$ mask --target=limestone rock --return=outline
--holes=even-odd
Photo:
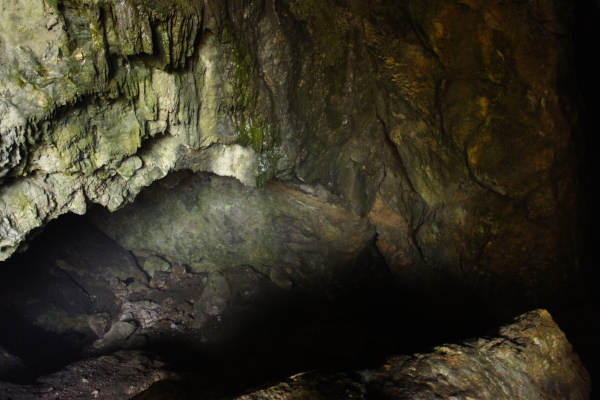
[[[0,260],[10,256],[30,231],[67,212],[84,213],[89,202],[99,203],[113,210],[132,200],[142,188],[180,168],[210,171],[237,178],[253,187],[275,173],[275,154],[274,129],[257,108],[259,88],[255,86],[251,68],[234,41],[210,32],[221,32],[221,27],[203,24],[204,7],[197,2],[184,0],[173,5],[164,2],[112,1],[81,2],[34,0],[36,1],[1,1],[2,18],[0,28],[0,190]],[[198,156],[205,161],[190,165]],[[194,154],[209,148],[205,155]],[[216,24],[214,16],[208,22]]]
[[[33,369],[47,365],[57,366],[84,356],[103,354],[115,350],[157,345],[165,341],[185,342],[191,351],[201,351],[208,346],[232,345],[242,326],[255,326],[255,335],[264,332],[257,343],[269,343],[269,322],[259,322],[287,312],[285,306],[310,309],[315,298],[327,301],[367,281],[377,280],[386,270],[373,259],[372,244],[375,233],[367,218],[361,218],[342,206],[339,198],[323,188],[314,188],[301,184],[271,182],[260,188],[247,187],[234,179],[212,175],[182,172],[171,175],[143,191],[135,204],[113,213],[95,209],[90,215],[96,226],[85,219],[70,218],[68,223],[52,225],[33,243],[30,251],[5,262],[5,278],[0,284],[0,317],[19,321],[0,331],[0,342],[24,358],[28,368]],[[51,340],[54,346],[42,345]]]
[[[362,217],[368,216],[377,233],[378,249],[401,279],[442,271],[462,281],[498,287],[496,291],[484,291],[493,297],[514,287],[514,296],[529,292],[533,298],[574,286],[578,276],[575,237],[576,168],[572,142],[574,123],[570,97],[559,84],[570,74],[560,57],[568,51],[568,7],[565,2],[381,1],[367,7],[356,1],[312,1],[224,3],[216,0],[163,2],[101,0],[91,1],[1,1],[0,46],[0,169],[4,180],[0,189],[0,259],[8,258],[31,231],[65,212],[85,213],[89,203],[98,203],[113,211],[132,201],[143,188],[181,168],[234,177],[249,187],[260,186],[271,179],[299,180],[314,188],[320,186],[337,196],[345,208]]]
[[[278,400],[303,398],[318,399],[367,399],[371,398],[392,399],[516,399],[589,399],[591,379],[563,333],[545,310],[537,310],[521,315],[515,322],[500,329],[496,337],[471,340],[461,345],[451,344],[436,347],[431,353],[392,357],[380,368],[350,373],[327,374],[316,372],[310,372],[296,375],[274,386],[237,397],[240,400],[254,400],[263,399]]]
[[[65,213],[87,214],[96,203],[114,214],[93,211],[95,222],[111,239],[90,231],[68,251],[47,248],[48,261],[32,281],[19,274],[0,298],[23,318],[14,328],[32,327],[59,342],[73,333],[75,353],[141,345],[164,334],[205,339],[218,337],[224,317],[232,307],[238,311],[262,293],[287,293],[337,282],[347,274],[357,281],[369,268],[356,268],[373,243],[397,281],[410,288],[413,282],[459,281],[467,290],[477,290],[496,313],[512,313],[511,303],[539,304],[556,293],[576,293],[581,282],[577,240],[576,117],[566,82],[575,70],[569,58],[569,16],[574,5],[558,1],[405,0],[307,0],[226,2],[219,0],[0,0],[0,260],[6,260],[38,230]],[[179,170],[216,174],[221,177],[178,175]],[[12,274],[13,260],[0,265]],[[19,353],[33,358],[36,347]]]
[[[176,263],[187,265],[198,273],[245,265],[250,265],[284,287],[289,284],[311,286],[319,280],[332,282],[350,274],[340,269],[349,266],[369,244],[375,233],[368,220],[355,215],[340,204],[332,194],[323,189],[320,196],[302,185],[288,185],[272,182],[259,189],[245,187],[237,181],[216,176],[180,174],[166,179],[140,194],[135,205],[113,213],[102,212],[92,214],[95,224],[109,236],[131,251],[154,253]],[[146,267],[154,258],[146,257],[141,265],[148,270],[156,267]]]

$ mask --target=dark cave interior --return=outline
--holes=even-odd
[[[395,281],[378,254],[366,254],[358,260],[366,276],[357,283],[355,277],[340,278],[339,282],[350,282],[344,286],[330,288],[325,292],[288,292],[266,288],[250,307],[233,302],[222,316],[219,338],[201,345],[190,343],[190,338],[166,334],[154,338],[142,347],[168,361],[176,371],[185,371],[193,377],[188,384],[206,381],[236,391],[301,371],[317,369],[359,369],[378,364],[386,354],[421,352],[434,345],[480,335],[506,321],[490,312],[472,289],[446,279],[408,284]],[[90,259],[97,260],[98,265],[111,264],[110,255],[119,246],[87,221],[85,217],[66,216],[51,224],[35,239],[26,253],[17,256],[7,264],[7,277],[2,286],[2,320],[11,321],[1,332],[0,341],[6,349],[22,358],[30,367],[10,379],[26,382],[82,357],[81,350],[92,342],[92,335],[52,333],[35,327],[25,317],[39,312],[38,308],[51,303],[75,314],[93,306],[88,298],[90,294],[63,271],[56,268],[55,262],[75,251],[82,258],[80,268],[86,268]],[[100,308],[109,299],[95,298],[93,302]],[[508,315],[530,308],[525,306],[519,310],[512,310]],[[245,315],[242,319],[236,308],[242,308]],[[98,290],[98,297],[112,294]]]
[[[169,370],[176,371],[183,379],[160,382],[139,398],[152,398],[153,391],[179,399],[191,398],[209,393],[216,397],[241,393],[302,371],[336,371],[359,370],[379,365],[388,354],[407,354],[426,351],[441,343],[455,343],[469,338],[487,335],[519,313],[538,307],[547,308],[565,332],[593,377],[597,371],[595,338],[598,331],[596,312],[593,308],[593,281],[588,280],[585,293],[562,293],[559,298],[540,298],[534,301],[520,294],[518,288],[504,288],[504,294],[490,298],[477,287],[447,276],[407,281],[398,279],[391,274],[374,245],[355,261],[362,276],[337,277],[335,284],[324,288],[285,290],[254,282],[256,292],[250,300],[234,296],[217,320],[207,324],[214,335],[198,342],[197,337],[208,333],[181,334],[161,331],[143,342],[125,344],[127,348],[141,349],[166,362]],[[0,285],[0,319],[8,322],[0,332],[0,343],[11,353],[20,357],[28,367],[14,371],[4,378],[18,383],[31,383],[39,376],[59,369],[69,363],[90,355],[89,350],[96,336],[93,331],[52,332],[41,327],[38,319],[55,308],[67,311],[65,318],[111,310],[114,295],[106,282],[90,289],[59,267],[64,259],[81,270],[103,268],[115,262],[115,254],[129,253],[98,229],[85,217],[69,215],[51,223],[36,235],[25,251],[5,263],[5,278]],[[127,277],[122,281],[127,285],[135,285],[135,277]],[[110,345],[97,353],[111,350]],[[167,291],[174,289],[167,286],[160,289]],[[173,296],[185,295],[175,290]],[[240,278],[252,281],[241,273]]]
[[[207,274],[191,271],[189,266],[172,262],[169,271],[161,270],[151,277],[140,265],[146,255],[133,254],[99,229],[88,216],[64,215],[36,232],[24,251],[1,263],[3,273],[0,282],[0,348],[20,358],[26,366],[0,376],[1,380],[27,384],[76,360],[111,352],[117,348],[141,349],[167,362],[167,369],[177,372],[184,379],[160,382],[137,399],[153,399],[153,391],[179,399],[191,399],[208,394],[216,398],[242,393],[250,389],[263,386],[299,372],[316,370],[337,371],[359,370],[377,366],[390,354],[408,354],[427,351],[440,343],[457,343],[469,338],[485,336],[520,313],[537,308],[548,309],[571,343],[592,376],[592,398],[599,395],[595,387],[600,379],[600,352],[597,345],[600,332],[599,294],[595,255],[595,218],[596,210],[594,166],[597,139],[595,122],[597,95],[600,91],[600,62],[590,54],[590,38],[597,38],[600,5],[593,0],[577,2],[572,23],[573,38],[571,79],[563,84],[578,107],[578,122],[573,140],[578,160],[578,241],[582,276],[567,277],[574,284],[553,292],[525,293],[518,283],[491,288],[436,270],[421,276],[410,274],[399,277],[392,273],[373,242],[351,264],[339,267],[349,275],[338,274],[335,280],[314,288],[307,285],[290,289],[246,265],[224,272],[230,296],[217,315],[207,311],[201,327],[186,333],[161,328],[151,333],[122,335],[113,343],[95,347],[97,332],[81,327],[90,315],[117,316],[117,289],[127,292],[122,296],[135,297],[138,283],[144,287],[138,292],[164,300],[162,293],[184,302],[189,290],[175,274],[188,274],[206,287]],[[96,284],[91,284],[107,266],[118,265],[124,260],[137,271],[135,276],[125,276],[111,270]],[[44,315],[68,319],[67,324],[75,329],[42,329]],[[83,272],[70,275],[73,267]],[[101,216],[99,208],[89,212]],[[65,259],[70,268],[62,268]]]

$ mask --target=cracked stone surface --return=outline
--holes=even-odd
[[[575,285],[563,276],[578,276],[575,257],[575,163],[571,145],[574,117],[569,96],[560,86],[565,78],[561,58],[568,50],[568,6],[550,1],[507,3],[439,1],[415,2],[378,1],[373,3],[296,0],[288,2],[263,1],[232,5],[216,1],[181,0],[175,3],[101,0],[87,1],[1,1],[0,48],[0,116],[2,185],[0,189],[0,258],[9,258],[32,230],[67,212],[83,214],[92,202],[114,211],[131,202],[143,188],[181,168],[234,177],[249,187],[262,186],[272,178],[299,180],[312,187],[321,186],[338,197],[345,207],[361,217],[368,216],[377,233],[377,246],[392,269],[403,275],[443,271],[480,285],[517,284],[534,297]]]
[[[408,300],[418,291],[437,294],[459,305],[473,292],[490,315],[502,317],[563,293],[577,297],[582,280],[579,274],[575,143],[577,116],[566,82],[571,74],[569,18],[572,5],[560,1],[501,2],[477,0],[339,0],[233,1],[207,0],[0,0],[0,265],[1,271],[0,316],[14,323],[1,333],[0,372],[4,377],[24,366],[35,369],[51,359],[56,365],[169,340],[200,346],[221,341],[242,325],[250,309],[312,291],[324,297],[372,275],[397,283]],[[82,215],[94,224],[41,246],[44,262],[28,263],[25,251],[54,219],[71,213]],[[29,330],[48,339],[43,347],[17,333]]]

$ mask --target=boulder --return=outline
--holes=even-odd
[[[438,346],[429,353],[390,357],[380,368],[347,373],[328,374],[315,372],[297,374],[282,382],[235,398],[236,400],[337,399],[390,399],[407,400],[411,399],[430,400],[442,399],[455,400],[480,399],[484,400],[509,399],[564,399],[587,400],[590,394],[590,378],[582,363],[563,333],[547,311],[539,309],[519,316],[512,324],[502,327],[494,337],[474,339],[460,344],[449,344]]]

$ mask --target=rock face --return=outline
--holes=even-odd
[[[24,365],[33,373],[44,373],[51,359],[55,367],[82,357],[98,357],[118,350],[175,342],[195,349],[226,342],[265,309],[296,318],[307,310],[285,308],[296,301],[326,301],[348,290],[386,281],[402,298],[388,308],[418,314],[426,308],[442,318],[446,310],[485,309],[499,320],[550,300],[560,303],[577,294],[582,283],[577,242],[576,115],[568,89],[571,5],[561,1],[405,0],[152,0],[0,0],[0,305],[0,319],[15,321],[0,333],[0,374],[9,376]],[[550,367],[528,372],[514,352],[519,345],[541,366],[553,353],[540,333],[541,348],[502,339],[443,349],[422,357],[394,359],[389,370],[373,371],[401,388],[412,364],[433,375],[434,361],[472,363],[477,381],[467,382],[458,369],[438,392],[459,397],[452,384],[479,395],[491,366],[483,362],[482,354],[529,376],[523,390],[505,385],[522,376],[494,369],[491,389],[516,396],[553,396],[578,380],[561,364],[566,386],[553,388],[540,380],[558,373]],[[13,255],[19,248],[24,250],[50,221],[66,213],[86,214],[86,226],[36,245],[37,255]],[[535,325],[561,346],[566,343],[546,316],[540,312],[523,318],[536,320]],[[412,389],[426,398],[433,389],[424,376],[414,376]],[[377,382],[356,382],[355,390],[376,387]],[[381,397],[396,396],[379,380]],[[367,315],[361,297],[353,303]]]
[[[462,345],[445,345],[437,347],[431,353],[389,358],[381,368],[374,370],[366,370],[353,374],[344,373],[336,374],[307,373],[297,375],[281,383],[235,398],[240,400],[331,399],[490,399],[588,399],[590,391],[589,377],[564,335],[546,310],[537,310],[522,315],[511,325],[503,327],[496,338],[483,338],[467,342]]]
[[[163,342],[175,342],[191,351],[231,344],[232,340],[251,328],[257,332],[244,334],[251,346],[268,345],[271,330],[287,330],[261,321],[272,313],[279,315],[299,312],[298,321],[303,324],[302,307],[313,308],[312,303],[326,302],[359,285],[367,286],[388,272],[373,256],[374,230],[366,218],[360,218],[339,204],[339,199],[322,188],[318,190],[299,184],[272,182],[259,189],[246,187],[235,179],[178,172],[144,191],[134,204],[114,213],[97,210],[91,213],[92,219],[104,232],[92,225],[73,222],[72,226],[52,228],[32,245],[31,251],[7,261],[5,279],[0,285],[0,318],[15,321],[0,332],[0,341],[25,360],[31,369],[49,363],[55,365],[84,356],[108,353],[119,349],[155,346]],[[292,336],[293,329],[289,328],[285,335]]]
[[[323,188],[304,185],[289,185],[273,182],[260,189],[248,188],[234,180],[211,176],[200,177],[187,174],[181,174],[161,182],[139,196],[134,207],[128,207],[115,213],[94,213],[93,218],[96,225],[125,248],[144,257],[158,256],[186,265],[197,272],[212,271],[245,265],[251,266],[266,276],[278,276],[282,288],[297,285],[309,287],[319,280],[325,284],[350,273],[340,269],[350,264],[369,246],[376,232],[367,218],[361,218],[342,206],[340,200]],[[153,266],[146,267],[147,261],[140,261],[140,265],[151,275]]]
[[[338,197],[344,207],[358,216],[367,217],[377,235],[377,247],[398,275],[446,272],[477,285],[513,287],[518,282],[516,293],[538,293],[572,285],[564,276],[577,276],[575,249],[575,167],[572,147],[573,113],[561,85],[565,77],[562,55],[569,51],[567,6],[560,2],[406,1],[341,2],[304,0],[235,2],[181,0],[173,4],[162,1],[1,1],[0,46],[0,165],[3,182],[0,191],[0,257],[8,258],[33,229],[66,212],[84,213],[91,202],[115,210],[134,199],[142,188],[180,168],[234,177],[249,187],[261,186],[271,178],[297,179],[312,187],[320,185]]]

